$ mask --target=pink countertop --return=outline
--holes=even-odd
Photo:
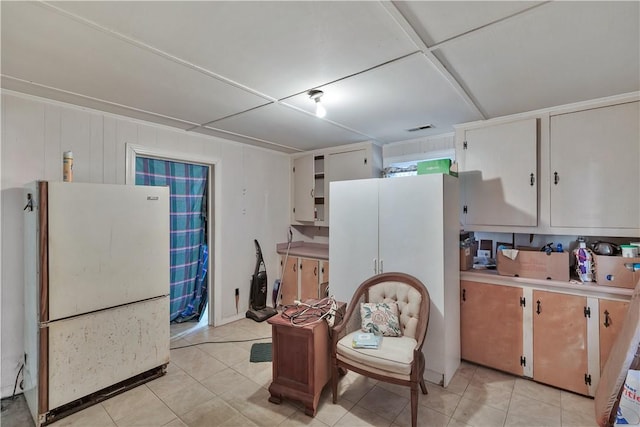
[[[329,261],[329,248],[328,244],[314,243],[299,241],[292,242],[289,251],[289,255],[299,257],[325,260]],[[283,243],[279,243],[275,246],[278,254],[285,255],[287,251],[287,242]]]

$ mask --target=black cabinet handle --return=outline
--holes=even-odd
[[[537,312],[538,316],[541,312],[541,303],[539,299],[536,304],[537,304],[536,314]]]
[[[317,276],[318,271],[318,267],[314,267],[314,276]]]
[[[463,289],[462,292],[462,301],[466,301],[466,289]]]
[[[604,312],[605,317],[604,326],[608,328],[611,324],[610,320],[609,313],[606,309]]]
[[[559,181],[559,177],[558,172],[554,172],[554,185],[557,185]]]
[[[532,172],[530,175],[530,185],[533,186],[534,186],[535,180],[534,174]]]

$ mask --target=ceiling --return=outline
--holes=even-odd
[[[367,141],[383,144],[447,133],[457,124],[640,90],[640,1],[537,2],[509,1],[434,2],[267,1],[15,2],[1,1],[1,87],[289,153]],[[314,115],[315,105],[306,92],[320,88],[327,115],[322,120]],[[431,128],[409,131],[429,124]]]

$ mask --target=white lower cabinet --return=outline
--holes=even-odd
[[[460,301],[461,307],[461,353],[463,359],[503,371],[531,378],[536,381],[580,394],[593,396],[602,370],[625,316],[628,305],[627,301],[538,289],[526,286],[510,286],[462,280]]]
[[[459,265],[458,180],[448,175],[435,174],[404,177],[331,182],[331,224],[329,233],[330,287],[337,300],[349,302],[356,288],[365,280],[376,274],[384,272],[402,272],[415,276],[424,283],[430,293],[431,307],[428,331],[423,349],[426,361],[425,378],[436,383],[448,384],[460,363],[460,322],[458,297],[459,285]]]

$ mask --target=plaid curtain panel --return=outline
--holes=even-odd
[[[141,157],[136,157],[136,185],[161,186],[169,186],[170,190],[170,320],[173,321],[183,313],[188,306],[194,307],[194,300],[199,300],[202,295],[202,287],[207,281],[197,273],[202,273],[201,257],[207,253],[205,246],[206,208],[203,202],[207,185],[208,168],[209,167]]]

